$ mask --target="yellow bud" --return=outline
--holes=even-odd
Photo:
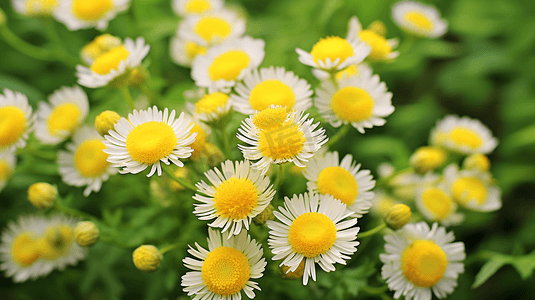
[[[173,173],[176,177],[181,178],[187,178],[189,175],[189,170],[185,167],[180,167],[173,172]],[[169,188],[173,191],[178,191],[186,189],[180,184],[174,180],[170,178],[169,181]]]
[[[148,76],[147,72],[143,69],[139,68],[134,68],[130,73],[129,79],[128,80],[128,84],[131,86],[138,87],[142,85],[144,83]]]
[[[121,116],[117,113],[113,111],[106,110],[100,114],[95,118],[95,127],[101,136],[107,135],[109,130],[113,130],[116,123],[120,120]]]
[[[264,225],[268,220],[272,220],[274,219],[273,210],[274,208],[270,203],[262,212],[253,218],[253,222],[257,225]]]
[[[481,171],[486,172],[490,169],[490,162],[488,158],[488,157],[482,154],[473,154],[464,159],[463,166],[466,169],[473,169]]]
[[[412,213],[410,207],[404,204],[396,204],[389,209],[385,216],[385,223],[391,228],[395,230],[400,229],[404,226],[410,221]]]
[[[82,222],[78,222],[74,230],[75,240],[79,245],[84,247],[91,246],[97,242],[100,236],[100,232],[96,225],[92,222],[88,221],[84,221]]]
[[[305,259],[303,259],[295,271],[291,272],[288,272],[288,271],[290,267],[283,265],[279,268],[279,273],[283,278],[288,279],[298,279],[302,277],[304,272],[304,269]]]
[[[134,250],[133,255],[133,261],[136,268],[142,271],[147,272],[152,272],[158,269],[163,258],[163,257],[159,250],[155,246],[151,245],[143,245]]]
[[[381,21],[380,20],[376,20],[369,25],[368,29],[382,36],[386,36],[386,28],[385,24]]]
[[[420,148],[415,151],[410,160],[411,165],[417,173],[422,174],[429,172],[442,165],[445,161],[447,156],[445,151],[439,148],[426,146]]]
[[[43,209],[51,207],[53,205],[58,193],[57,188],[47,183],[41,182],[37,183],[31,185],[28,190],[28,198],[31,203],[36,207],[40,209]]]

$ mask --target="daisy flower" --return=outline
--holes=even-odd
[[[445,226],[458,225],[464,220],[464,215],[456,212],[458,207],[456,203],[453,200],[450,193],[444,183],[435,184],[425,184],[418,188],[416,193],[415,202],[418,209],[427,221],[436,221]]]
[[[50,104],[42,101],[38,103],[37,120],[35,128],[35,136],[41,143],[45,144],[54,145],[60,143],[72,135],[75,130],[84,122],[89,110],[89,104],[87,96],[83,90],[78,86],[71,87],[64,87],[54,92],[48,99]]]
[[[348,210],[346,205],[331,196],[305,193],[306,194],[294,195],[292,199],[285,197],[284,207],[279,207],[279,211],[275,211],[274,215],[281,222],[267,221],[267,225],[270,229],[268,243],[274,256],[272,260],[282,260],[279,266],[289,266],[288,272],[294,272],[304,259],[303,285],[307,285],[309,277],[316,281],[315,263],[317,263],[326,272],[335,271],[334,263],[346,264],[346,260],[350,259],[350,255],[357,251],[359,243],[356,239],[360,228],[355,226],[358,219],[354,218],[342,221],[354,213]]]
[[[16,165],[16,157],[14,153],[7,151],[3,151],[5,152],[0,152],[0,193],[7,183],[8,180],[11,176],[12,175]]]
[[[49,16],[54,14],[54,12],[58,5],[58,0],[11,0],[14,10],[23,15],[30,16]]]
[[[467,155],[477,153],[488,154],[494,150],[498,143],[497,139],[493,137],[491,131],[477,119],[472,119],[468,117],[459,117],[455,115],[449,115],[437,122],[436,127],[430,132],[430,144],[436,146],[443,147],[449,150]]]
[[[221,172],[217,167],[204,173],[210,184],[208,184],[202,181],[196,185],[200,193],[207,195],[208,197],[197,194],[193,197],[196,200],[202,202],[202,204],[195,204],[195,209],[194,213],[198,216],[200,220],[210,220],[216,218],[209,226],[223,228],[222,232],[229,231],[230,235],[238,235],[244,226],[248,230],[252,219],[266,208],[272,199],[275,193],[273,186],[269,186],[269,177],[261,175],[260,171],[251,168],[249,161],[236,161],[234,165],[229,159],[221,165]]]
[[[186,103],[188,109],[200,120],[206,122],[210,122],[218,120],[223,118],[228,115],[231,107],[231,104],[229,100],[229,95],[221,92],[212,92],[214,93],[207,94],[203,96],[194,104],[189,102]]]
[[[396,24],[404,30],[412,34],[422,37],[438,38],[446,33],[447,29],[447,22],[440,17],[440,14],[435,7],[412,1],[403,1],[395,4],[392,8],[392,17]]]
[[[309,115],[293,110],[288,113],[284,107],[276,106],[271,107],[258,112],[244,120],[238,131],[237,138],[251,146],[238,145],[243,154],[245,159],[254,160],[259,160],[253,164],[253,167],[262,171],[262,175],[266,173],[272,163],[277,164],[288,162],[292,162],[299,167],[305,167],[308,161],[321,147],[328,139],[323,128],[315,130],[320,123],[312,124],[313,119],[307,119]]]
[[[160,161],[168,165],[172,162],[181,168],[185,165],[178,159],[190,157],[193,150],[188,146],[195,141],[196,134],[190,134],[193,125],[183,112],[176,120],[174,110],[169,113],[166,107],[163,113],[155,106],[146,110],[135,111],[128,115],[128,119],[122,117],[115,125],[115,130],[110,130],[106,136],[103,144],[107,147],[103,151],[109,155],[107,160],[115,167],[124,168],[118,172],[124,174],[130,173],[136,174],[151,166],[150,172],[147,177],[151,176],[157,171],[159,177],[162,173]]]
[[[341,79],[353,76],[371,76],[373,72],[371,67],[367,64],[363,62],[364,63],[354,64],[349,66],[342,70],[335,73],[335,78],[338,83]],[[322,81],[330,79],[330,75],[328,72],[318,69],[313,69],[312,72],[315,77],[319,80]]]
[[[352,76],[343,78],[339,80],[337,86],[331,81],[324,81],[316,90],[315,104],[323,118],[335,127],[339,127],[343,124],[350,124],[360,132],[364,134],[364,128],[371,128],[374,126],[383,126],[386,122],[384,118],[390,115],[394,110],[391,100],[392,98],[392,93],[388,92],[385,83],[380,82],[379,75],[363,74],[360,76]]]
[[[115,79],[119,80],[123,74],[129,74],[131,70],[140,65],[143,59],[149,52],[150,46],[145,44],[145,40],[142,38],[138,38],[134,41],[127,37],[123,45],[115,47],[97,57],[89,68],[81,65],[76,66],[78,81],[80,85],[92,88],[102,87],[114,83]]]
[[[313,157],[302,173],[308,181],[307,185],[309,192],[324,195],[330,195],[347,205],[349,210],[356,213],[352,216],[360,218],[363,214],[367,213],[372,204],[371,200],[374,196],[374,192],[369,191],[375,186],[375,182],[369,170],[360,170],[360,165],[353,161],[352,155],[348,154],[339,163],[339,156],[337,151],[332,152],[328,152],[322,157]]]
[[[465,258],[465,251],[463,242],[452,242],[455,240],[453,232],[446,233],[445,227],[439,227],[435,222],[430,229],[424,221],[416,224],[407,224],[401,229],[384,236],[386,242],[385,247],[386,254],[380,254],[380,259],[384,264],[382,268],[382,278],[386,280],[389,289],[395,291],[394,298],[398,298],[402,295],[408,300],[414,299],[419,300],[431,300],[433,292],[439,298],[443,298],[452,292],[457,285],[457,279],[459,274],[464,272],[464,266],[462,262]]]
[[[459,171],[457,165],[451,163],[444,171],[444,177],[446,182],[455,201],[461,205],[467,208],[478,211],[494,211],[500,209],[502,205],[501,200],[501,190],[495,184],[490,173],[476,170],[463,170]]]
[[[87,28],[95,27],[100,30],[106,29],[108,22],[116,16],[120,12],[124,11],[129,8],[130,0],[94,0],[90,1],[84,0],[58,0],[59,4],[54,15],[57,20],[65,24],[68,29],[72,31]]]
[[[85,185],[86,187],[83,193],[86,198],[92,191],[97,192],[99,191],[103,182],[108,180],[109,176],[117,173],[117,169],[112,167],[107,160],[108,155],[102,151],[107,147],[103,144],[104,140],[94,128],[88,126],[84,126],[77,131],[73,137],[73,142],[66,145],[67,151],[59,151],[58,158],[59,171],[63,181],[69,185],[80,187]]]
[[[208,48],[200,45],[192,41],[185,40],[177,36],[174,36],[171,41],[169,50],[171,59],[179,65],[186,67],[190,67],[195,57],[206,54]]]
[[[113,36],[109,34],[103,34],[98,36],[91,42],[82,48],[80,55],[83,61],[88,65],[92,65],[96,58],[114,48],[122,45],[122,42],[120,38]]]
[[[179,23],[177,30],[177,36],[185,40],[192,41],[201,46],[209,46],[219,44],[228,39],[241,37],[245,33],[246,29],[245,20],[233,11],[226,9],[208,12],[201,15],[192,15],[187,17]]]
[[[18,148],[22,148],[26,146],[26,141],[32,129],[32,126],[34,122],[34,116],[32,116],[32,107],[28,104],[28,100],[26,96],[19,92],[14,92],[6,88],[3,91],[4,95],[0,94],[0,153],[7,151],[13,152]]]
[[[259,71],[256,69],[246,73],[243,78],[243,83],[238,83],[235,88],[236,94],[231,94],[231,100],[234,110],[247,115],[252,114],[256,111],[260,111],[273,105],[285,107],[289,112],[292,108],[303,112],[312,106],[312,101],[310,97],[313,93],[310,87],[306,80],[300,78],[290,71],[286,71],[284,67],[271,67],[267,68],[263,68]]]
[[[196,243],[196,249],[190,246],[187,252],[196,258],[187,257],[183,259],[184,266],[194,271],[183,274],[181,284],[190,297],[194,295],[193,300],[240,300],[242,296],[242,291],[252,300],[255,296],[254,290],[260,290],[257,283],[250,280],[262,277],[267,263],[263,257],[263,248],[243,230],[238,236],[232,236],[229,232],[221,233],[212,229],[208,229],[208,251]]]
[[[258,67],[263,60],[265,54],[264,50],[265,42],[259,39],[254,39],[246,35],[245,37],[227,40],[221,44],[210,48],[205,55],[198,56],[193,60],[191,75],[194,80],[196,85],[200,87],[208,87],[216,90],[220,89],[229,88],[235,85],[237,80],[241,80],[247,71]]]
[[[391,60],[395,58],[399,55],[399,51],[392,51],[399,43],[397,39],[390,39],[388,40],[383,36],[369,29],[363,30],[361,25],[357,17],[352,17],[348,24],[348,29],[347,40],[352,38],[357,37],[365,43],[371,47],[371,51],[367,58],[373,61],[378,61]]]
[[[172,5],[173,9],[177,15],[185,17],[189,15],[196,15],[206,13],[212,11],[217,11],[222,8],[224,3],[223,0],[173,0]]]

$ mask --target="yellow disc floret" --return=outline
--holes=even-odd
[[[475,177],[463,177],[454,181],[451,190],[455,199],[461,204],[465,205],[472,200],[476,200],[477,204],[481,205],[486,201],[487,195],[487,189],[484,183],[479,179]]]
[[[43,258],[50,260],[54,260],[58,258],[66,255],[68,250],[69,249],[74,238],[74,232],[72,228],[68,226],[64,225],[58,225],[50,228],[46,231],[45,235],[37,240],[37,245],[39,253]]]
[[[358,194],[358,185],[353,175],[347,170],[341,167],[335,166],[327,167],[320,172],[317,183],[318,189],[320,194],[327,194],[331,195],[336,199],[338,199],[348,206],[354,202]]]
[[[328,251],[335,242],[337,230],[333,221],[324,214],[316,212],[308,212],[297,217],[292,223],[289,230],[288,239],[290,244],[294,250],[308,258],[315,257]]]
[[[213,113],[217,113],[219,108],[223,108],[228,104],[229,95],[219,92],[208,94],[204,96],[198,101],[195,104],[196,113],[199,114],[205,113],[209,114]]]
[[[75,16],[79,19],[85,21],[97,21],[103,17],[113,8],[113,4],[112,0],[90,0],[92,1],[84,0],[73,0],[72,5],[72,11]]]
[[[310,53],[313,57],[313,59],[317,64],[319,60],[326,62],[327,57],[333,62],[338,59],[340,59],[338,63],[339,64],[346,60],[348,58],[353,56],[354,54],[353,48],[350,43],[346,40],[342,38],[335,36],[334,36],[321,39],[314,45]]]
[[[50,114],[47,121],[48,128],[50,133],[55,136],[61,136],[66,134],[71,134],[78,127],[82,113],[79,107],[72,103],[64,103],[56,106]]]
[[[270,130],[264,130],[259,133],[258,148],[261,152],[263,156],[272,158],[274,160],[281,160],[294,158],[303,150],[306,139],[303,132],[299,129],[297,125],[290,121],[286,121],[279,126]]]
[[[26,3],[26,14],[30,16],[45,15],[51,15],[58,4],[58,0],[27,0]]]
[[[475,132],[467,128],[460,127],[456,127],[449,132],[449,139],[456,144],[461,146],[465,146],[471,149],[475,149],[480,147],[483,143],[483,141],[479,135]]]
[[[6,147],[11,145],[15,143],[22,136],[26,129],[26,119],[25,115],[20,108],[13,106],[7,106],[0,108],[0,148]]]
[[[108,74],[112,69],[117,70],[119,66],[121,61],[125,61],[129,55],[129,51],[123,46],[118,46],[99,56],[95,60],[91,66],[90,69],[94,72],[101,75]]]
[[[211,9],[211,5],[210,1],[206,0],[190,0],[186,3],[185,8],[188,13],[200,14]]]
[[[232,177],[221,183],[216,189],[214,195],[214,206],[217,212],[217,214],[223,217],[237,220],[246,218],[257,206],[259,193],[254,184],[250,179]]]
[[[43,209],[51,207],[56,199],[58,193],[57,188],[47,183],[43,182],[38,182],[40,183],[35,183],[30,186],[28,190],[28,199],[36,208]]]
[[[412,24],[416,27],[420,29],[425,30],[427,31],[432,29],[433,27],[433,22],[424,14],[420,12],[416,11],[412,11],[405,14],[404,19],[408,22]]]
[[[372,114],[374,106],[374,101],[366,90],[355,87],[345,87],[335,93],[332,97],[331,107],[334,113],[342,120],[350,122],[358,122],[370,118]]]
[[[207,49],[208,48],[199,45],[195,43],[190,41],[186,41],[185,44],[185,51],[188,58],[193,59],[198,55],[203,55],[206,53]]]
[[[19,266],[24,267],[30,266],[32,264],[39,258],[39,252],[37,251],[36,242],[33,238],[31,233],[27,232],[23,232],[16,237],[11,247],[11,256],[13,259]]]
[[[95,119],[95,127],[99,133],[99,134],[103,136],[108,134],[109,130],[113,130],[115,125],[119,120],[122,117],[117,113],[113,111],[107,110],[99,114]]]
[[[144,164],[150,165],[155,163],[171,154],[177,144],[177,138],[171,126],[163,122],[155,121],[150,121],[138,125],[127,135],[126,146],[128,152],[134,161],[140,162]]]
[[[89,177],[93,178],[102,175],[106,170],[109,165],[107,161],[108,155],[102,151],[107,148],[106,147],[101,140],[87,140],[80,145],[74,154],[74,163],[77,170],[81,175],[85,177]]]
[[[421,198],[422,202],[426,209],[430,211],[434,216],[434,220],[442,220],[446,218],[450,214],[451,206],[453,205],[452,201],[448,195],[443,191],[437,188],[427,188],[422,194]]]
[[[357,76],[359,75],[359,71],[356,65],[350,65],[350,66],[336,73],[336,79],[339,80],[343,78],[347,78],[353,76]]]
[[[209,291],[222,296],[230,296],[240,292],[243,289],[250,278],[251,270],[247,256],[243,253],[235,248],[225,247],[221,246],[208,253],[207,256],[202,265],[202,278]]]
[[[287,110],[283,107],[270,108],[272,107],[263,110],[255,114],[252,121],[255,126],[260,130],[270,130],[276,128],[280,126],[280,124],[284,123],[287,117]]]
[[[160,265],[163,258],[162,254],[155,246],[151,245],[143,245],[134,250],[133,255],[133,261],[136,268],[142,271],[147,272],[152,272],[158,269]]]
[[[385,60],[392,51],[392,49],[385,38],[385,37],[378,34],[370,30],[361,30],[358,35],[362,41],[363,41],[371,47],[371,51],[368,58],[372,60],[377,61]]]
[[[212,80],[215,81],[222,79],[227,81],[236,80],[242,71],[249,66],[250,58],[246,52],[239,50],[233,50],[225,53],[215,58],[211,64],[208,69],[209,75]]]
[[[295,95],[292,89],[287,85],[283,83],[279,80],[267,80],[262,82],[255,86],[251,92],[249,101],[252,108],[256,110],[260,111],[269,107],[272,105],[279,105],[284,107],[288,110],[290,110],[294,107],[295,103]]]
[[[214,39],[218,40],[222,40],[228,37],[232,30],[232,26],[224,19],[217,17],[206,16],[200,19],[196,25],[194,31],[205,40],[209,42]]]
[[[436,284],[443,276],[446,270],[448,263],[446,255],[440,246],[429,240],[416,240],[403,251],[401,259],[402,270],[405,277],[408,280],[418,287],[430,287]]]

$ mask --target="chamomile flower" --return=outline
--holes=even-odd
[[[337,151],[325,153],[324,157],[313,157],[303,172],[303,174],[308,181],[307,185],[309,192],[324,195],[330,195],[347,205],[349,210],[355,213],[353,216],[359,218],[369,210],[372,205],[371,199],[375,196],[370,190],[375,186],[375,182],[369,170],[360,170],[360,165],[353,161],[352,155],[348,154],[339,163],[339,156]]]
[[[383,36],[369,29],[363,29],[357,17],[352,17],[348,24],[348,31],[347,38],[348,40],[356,36],[358,37],[368,45],[371,47],[371,51],[367,58],[373,61],[380,61],[391,60],[399,56],[399,52],[392,50],[399,44],[397,39],[387,39]]]
[[[287,112],[285,108],[278,106],[273,106],[258,112],[244,120],[238,131],[237,138],[251,146],[238,145],[243,154],[245,159],[254,160],[259,160],[253,164],[253,167],[262,171],[262,175],[266,173],[272,163],[277,164],[288,162],[292,162],[299,167],[305,167],[309,160],[321,147],[328,139],[323,128],[316,130],[320,123],[313,124],[314,119],[307,119],[308,115],[294,110]]]
[[[336,72],[344,69],[348,66],[361,63],[370,53],[371,47],[364,43],[357,37],[351,37],[350,39],[346,39],[336,36],[332,36],[320,39],[312,48],[310,53],[296,47],[296,51],[299,56],[298,58],[301,63],[328,72]]]
[[[170,56],[175,63],[182,66],[186,67],[190,67],[193,61],[198,55],[205,55],[208,48],[200,45],[192,41],[185,40],[177,36],[174,36],[171,41],[169,46]]]
[[[344,69],[339,71],[335,73],[335,78],[337,82],[344,78],[355,76],[371,76],[373,72],[372,68],[366,63],[362,62],[364,63],[354,64],[349,66]],[[318,69],[312,69],[312,73],[318,80],[322,81],[330,79],[330,74],[328,72]]]
[[[76,66],[78,81],[80,85],[92,88],[102,87],[113,83],[114,80],[124,74],[128,74],[131,70],[140,65],[143,59],[149,52],[150,46],[145,44],[145,40],[142,38],[138,38],[134,41],[127,37],[123,45],[115,47],[97,57],[89,68],[81,65]]]
[[[160,161],[168,165],[172,162],[182,168],[184,164],[178,159],[190,157],[193,150],[188,146],[195,141],[195,134],[189,134],[193,126],[183,113],[176,119],[174,110],[169,113],[167,108],[162,112],[155,106],[146,110],[134,111],[125,118],[121,118],[115,126],[115,130],[110,130],[106,136],[104,143],[107,148],[103,151],[108,154],[108,161],[115,167],[124,168],[118,172],[124,174],[129,173],[136,174],[151,166],[149,177],[157,171],[159,177],[162,173]]]
[[[458,207],[456,203],[453,201],[452,196],[443,182],[436,184],[422,184],[417,190],[415,198],[415,202],[418,209],[427,221],[435,221],[440,223],[445,226],[458,225],[464,220],[464,215],[456,212]]]
[[[184,17],[190,15],[196,15],[206,13],[212,11],[217,11],[222,8],[224,3],[223,0],[172,0],[172,5],[173,9],[177,15]]]
[[[228,39],[237,38],[243,35],[246,31],[245,20],[233,11],[226,9],[208,12],[201,15],[195,15],[189,16],[179,23],[177,31],[177,36],[185,40],[192,41],[199,45],[206,47],[209,46],[219,44]]]
[[[390,115],[394,110],[391,100],[393,94],[388,92],[385,83],[381,82],[378,75],[362,74],[364,76],[354,76],[343,78],[338,81],[337,88],[332,81],[324,81],[316,91],[315,104],[319,112],[332,126],[337,127],[349,123],[360,132],[364,134],[364,128],[371,128],[374,126],[383,126],[386,122],[384,118]]]
[[[54,14],[54,12],[58,5],[59,0],[11,0],[14,9],[19,13],[23,15],[30,16],[49,16]]]
[[[265,42],[259,39],[254,39],[248,36],[240,38],[230,39],[219,45],[211,47],[204,56],[198,56],[193,60],[191,75],[194,80],[196,85],[200,87],[208,87],[216,90],[229,88],[235,85],[237,80],[241,80],[247,71],[258,67],[263,60],[265,54],[264,50]]]
[[[26,141],[32,129],[34,121],[34,116],[32,116],[32,107],[28,104],[28,100],[26,96],[19,92],[14,92],[6,88],[0,96],[0,153],[6,151],[14,152],[18,148],[22,148],[26,146]]]
[[[0,152],[0,192],[2,191],[11,176],[12,175],[16,165],[16,158],[15,154],[9,151],[3,151],[5,152]]]
[[[239,234],[243,227],[248,230],[252,219],[263,211],[269,204],[275,193],[273,186],[269,186],[269,177],[261,175],[260,171],[251,168],[248,160],[232,163],[229,159],[221,165],[221,171],[217,168],[205,172],[205,177],[210,181],[210,185],[202,181],[196,184],[198,191],[208,196],[196,194],[193,198],[198,201],[202,202],[202,204],[195,204],[195,209],[194,213],[198,216],[200,220],[207,220],[216,219],[209,226],[223,228],[222,232],[228,231],[231,235],[235,235]]]
[[[183,261],[184,265],[193,271],[183,274],[181,284],[189,296],[194,296],[192,300],[240,300],[242,296],[242,291],[252,300],[255,296],[254,290],[260,290],[257,283],[251,280],[262,277],[267,263],[263,257],[263,250],[260,244],[250,237],[245,230],[235,237],[228,232],[221,233],[212,229],[208,229],[208,251],[196,243],[196,249],[190,246],[187,252],[196,258],[186,257]]]
[[[437,122],[436,127],[431,131],[430,138],[430,144],[448,149],[448,150],[464,154],[472,154],[477,153],[488,154],[494,150],[498,143],[497,139],[493,137],[491,131],[477,119],[472,119],[468,117],[459,117],[455,115],[449,115]]]
[[[447,22],[440,17],[440,14],[435,7],[412,1],[403,1],[395,4],[392,8],[392,17],[396,24],[404,30],[412,34],[422,37],[438,38],[446,33],[447,29]]]
[[[463,242],[452,242],[455,240],[453,232],[446,233],[445,227],[439,227],[435,222],[430,229],[424,221],[416,224],[407,224],[401,229],[384,236],[386,242],[385,247],[386,254],[380,254],[380,259],[384,264],[382,268],[382,278],[386,280],[389,289],[395,291],[394,298],[398,298],[402,295],[408,300],[431,300],[433,292],[439,298],[443,298],[452,292],[457,285],[457,279],[459,274],[464,272],[464,266],[462,262],[465,258],[465,251]]]
[[[59,151],[58,158],[59,171],[63,181],[69,185],[80,187],[85,185],[86,187],[83,193],[86,198],[92,191],[97,192],[99,191],[103,182],[108,180],[109,176],[117,173],[117,169],[112,167],[108,161],[108,155],[103,150],[107,147],[103,144],[104,140],[100,134],[93,128],[88,126],[84,126],[77,131],[73,137],[73,143],[69,143],[66,147],[69,151]]]
[[[189,102],[186,103],[188,109],[200,120],[206,122],[210,122],[218,120],[228,115],[230,110],[231,106],[229,95],[221,92],[214,92],[205,95],[196,102],[194,104]]]
[[[54,92],[48,99],[50,104],[43,102],[38,102],[37,120],[35,128],[35,136],[43,144],[55,145],[63,141],[73,134],[76,129],[84,122],[89,110],[89,104],[87,96],[83,90],[78,86],[71,87],[64,87]]]
[[[500,209],[502,205],[501,200],[501,190],[495,184],[490,173],[477,170],[463,170],[459,171],[457,165],[451,163],[444,171],[444,177],[454,200],[461,205],[472,210],[489,212]]]
[[[119,13],[129,8],[130,0],[94,0],[90,1],[84,0],[59,0],[59,5],[55,12],[55,18],[59,21],[65,24],[68,29],[72,31],[87,28],[95,27],[100,30],[106,29],[108,22],[112,19]]]
[[[279,266],[289,266],[288,272],[294,272],[305,259],[303,279],[303,285],[307,285],[309,277],[316,281],[315,264],[318,264],[325,272],[335,271],[334,263],[344,264],[356,250],[359,243],[356,239],[360,228],[355,226],[358,219],[354,218],[343,221],[354,213],[348,210],[346,205],[331,196],[306,193],[292,196],[292,199],[285,197],[284,207],[279,207],[279,211],[274,212],[275,216],[280,222],[268,221],[267,225],[270,229],[268,242],[274,256],[272,260],[282,260]]]
[[[303,112],[312,106],[312,101],[310,97],[313,93],[310,87],[306,80],[300,78],[290,71],[286,71],[283,67],[275,67],[271,66],[270,68],[254,69],[251,72],[247,72],[243,78],[243,83],[238,83],[235,88],[236,94],[231,94],[231,101],[234,110],[247,115],[252,114],[256,111],[260,111],[273,105],[285,107],[289,112],[292,108]]]

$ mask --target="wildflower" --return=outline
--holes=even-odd
[[[58,192],[56,187],[44,182],[39,182],[31,185],[28,190],[28,200],[36,207],[40,209],[49,208],[53,205],[57,197]]]
[[[445,162],[447,155],[445,151],[440,148],[435,147],[425,146],[426,147],[421,147],[414,152],[410,159],[410,163],[416,172],[420,174],[424,174],[437,168],[441,166]]]
[[[49,16],[53,15],[58,5],[59,0],[11,0],[14,10],[23,15],[35,17],[33,16]]]
[[[98,240],[100,236],[100,232],[97,226],[93,222],[87,221],[82,222],[78,222],[74,230],[75,239],[78,244],[83,247],[93,246]]]
[[[101,136],[105,136],[109,131],[114,129],[115,124],[121,119],[120,115],[114,111],[106,110],[99,114],[95,119],[95,123],[94,125],[97,130]]]
[[[190,15],[196,15],[205,13],[211,11],[217,11],[224,6],[223,0],[172,0],[172,6],[176,14],[184,17]]]
[[[457,205],[453,200],[450,193],[446,188],[442,182],[438,184],[425,184],[418,188],[415,199],[416,205],[418,209],[427,220],[432,221],[436,221],[445,226],[456,225],[460,224],[464,219],[464,214],[456,213],[457,209]]]
[[[155,246],[151,245],[142,245],[134,250],[133,255],[133,261],[136,268],[142,271],[147,272],[151,272],[156,271],[159,267],[163,258],[163,256],[159,250]]]
[[[127,10],[130,4],[130,0],[94,0],[90,1],[84,0],[59,0],[59,5],[55,12],[55,18],[59,21],[65,24],[68,29],[72,31],[87,28],[95,27],[100,30],[106,29],[108,22],[116,16],[120,12]]]
[[[409,223],[412,215],[410,207],[404,204],[396,204],[391,207],[387,212],[384,219],[386,224],[391,228],[395,230],[400,229],[404,226]]]
[[[104,34],[97,36],[94,40],[83,47],[80,54],[83,61],[88,65],[92,65],[96,58],[114,48],[122,45],[122,42],[120,38],[113,36],[109,34]]]
[[[219,44],[228,39],[237,38],[241,37],[246,32],[245,20],[233,11],[226,9],[213,11],[199,15],[193,15],[189,16],[179,23],[177,32],[177,36],[185,40],[193,42],[201,46],[206,47]]]
[[[422,37],[437,38],[445,34],[447,30],[447,22],[440,17],[440,14],[435,7],[412,1],[403,1],[395,4],[392,8],[392,17],[397,25],[406,31],[417,36]]]
[[[392,51],[398,44],[398,39],[391,39],[387,40],[384,36],[370,29],[363,29],[357,17],[352,17],[348,24],[348,29],[347,40],[355,36],[359,37],[364,42],[371,47],[371,51],[367,58],[373,61],[380,61],[391,60],[395,58],[399,55],[399,51]]]

